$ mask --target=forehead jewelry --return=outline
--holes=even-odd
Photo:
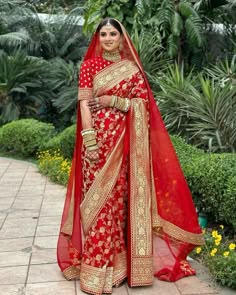
[[[111,25],[110,20],[109,18],[108,21],[106,25],[106,27],[109,31],[111,29]]]

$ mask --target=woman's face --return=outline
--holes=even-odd
[[[120,33],[115,27],[111,25],[107,26],[106,25],[102,27],[99,33],[99,39],[101,46],[105,51],[109,52],[113,52],[118,50],[122,37]]]

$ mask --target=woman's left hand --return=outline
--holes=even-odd
[[[112,96],[106,95],[102,95],[104,96],[96,97],[95,98],[88,101],[88,105],[90,109],[92,112],[97,111],[106,107],[109,107],[111,103],[111,100]]]

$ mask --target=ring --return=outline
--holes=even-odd
[[[93,99],[97,102],[99,102],[99,98],[97,97],[96,97]]]
[[[98,109],[99,105],[99,104],[97,104],[96,106]]]

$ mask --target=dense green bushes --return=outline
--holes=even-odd
[[[172,135],[172,141],[175,147],[183,170],[193,196],[194,202],[199,211],[204,212],[207,214],[211,221],[225,223],[233,226],[234,230],[236,230],[236,218],[235,214],[236,210],[236,154],[208,154],[192,146],[186,144],[182,139]]]
[[[1,150],[6,151],[12,152],[25,157],[31,156],[35,154],[37,150],[38,150],[42,147],[43,143],[48,141],[55,133],[55,129],[53,125],[45,123],[32,119],[23,119],[21,120],[13,121],[1,127],[0,132],[0,144]]]
[[[75,138],[76,125],[73,125],[69,127],[65,129],[65,130],[54,137],[47,142],[45,144],[43,147],[44,150],[48,150],[55,151],[59,149],[61,151],[61,155],[65,158],[71,159],[73,154]]]

